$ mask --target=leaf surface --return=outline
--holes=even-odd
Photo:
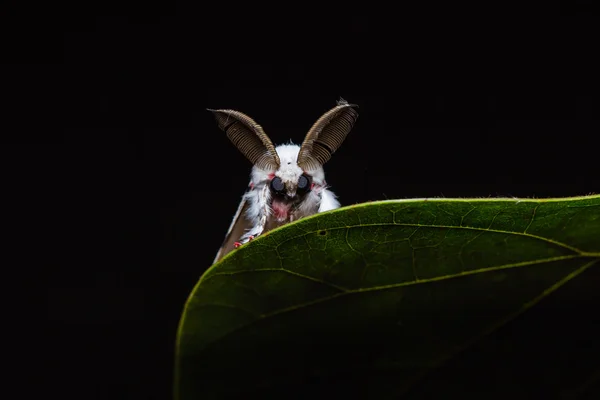
[[[559,199],[426,199],[381,201],[350,206],[306,218],[272,231],[239,248],[206,271],[190,295],[180,323],[176,352],[175,394],[177,399],[224,398],[260,394],[260,398],[314,398],[316,390],[343,396],[378,398],[396,398],[419,386],[435,367],[439,367],[506,325],[543,300],[570,281],[591,279],[600,259],[600,195]],[[584,377],[574,377],[567,387],[577,386]]]

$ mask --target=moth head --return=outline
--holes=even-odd
[[[340,98],[336,106],[321,116],[313,125],[306,135],[301,146],[291,145],[278,146],[276,150],[279,156],[280,164],[271,183],[271,191],[278,189],[291,198],[295,195],[300,197],[310,191],[313,183],[324,185],[324,174],[323,165],[330,159],[333,154],[342,144],[353,127],[358,117],[357,106]]]
[[[276,148],[280,161],[280,166],[275,172],[269,175],[269,186],[272,195],[281,199],[289,200],[300,199],[311,190],[313,180],[313,176],[308,174],[299,166],[297,162],[300,146],[292,144],[281,145]]]

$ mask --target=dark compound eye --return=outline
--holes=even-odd
[[[309,189],[310,185],[310,181],[309,177],[305,175],[301,175],[298,180],[297,186],[299,190],[303,191],[307,191]]]
[[[285,188],[283,183],[281,179],[279,177],[275,177],[271,180],[270,185],[271,189],[274,191],[279,193],[284,191]]]

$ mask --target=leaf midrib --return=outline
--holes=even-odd
[[[420,279],[387,285],[369,287],[367,288],[351,289],[322,280],[309,275],[305,275],[285,268],[259,268],[247,270],[224,272],[216,272],[207,276],[202,280],[205,282],[216,276],[231,276],[259,272],[282,272],[321,284],[326,285],[344,292],[350,293],[363,291],[382,290],[403,286],[407,286],[432,282],[456,278],[473,274],[490,272],[513,268],[526,266],[550,262],[580,258],[600,258],[600,253],[585,253],[579,254],[552,257],[502,265],[468,271],[463,271],[457,274],[445,275],[432,278]]]
[[[340,292],[314,300],[285,308],[276,311],[271,313],[258,315],[257,320],[264,319],[277,314],[298,309],[335,298],[342,295],[346,295],[392,289],[429,283],[458,278],[471,275],[527,266],[551,262],[575,259],[580,258],[596,258],[600,259],[600,253],[591,255],[572,255],[560,256],[503,265],[461,272],[456,274],[446,275],[424,279],[419,279],[391,284],[353,289],[345,288],[338,285],[334,285],[319,279],[282,268],[265,268],[241,271],[223,272],[212,274],[205,278],[204,282],[216,276],[231,276],[241,274],[260,272],[282,272],[318,283],[326,285],[340,290]],[[598,260],[591,260],[592,264]]]

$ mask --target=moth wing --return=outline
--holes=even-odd
[[[235,248],[234,244],[247,230],[251,228],[250,222],[244,217],[249,204],[244,196],[233,219],[222,245],[217,254],[213,262],[213,264],[217,262]]]

